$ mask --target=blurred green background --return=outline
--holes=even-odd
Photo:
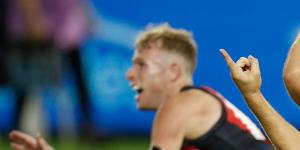
[[[112,138],[100,139],[96,141],[89,141],[91,142],[86,141],[74,140],[76,139],[71,140],[71,139],[56,141],[52,141],[48,142],[56,149],[54,150],[144,150],[148,149],[149,143],[149,138],[145,137],[118,137],[116,138]],[[9,141],[6,139],[1,139],[0,142],[0,150],[10,150],[12,149],[9,144]]]

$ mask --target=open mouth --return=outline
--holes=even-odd
[[[143,88],[134,88],[134,90],[135,90],[137,94],[135,96],[136,101],[139,101],[140,99],[140,97],[143,91],[144,91]]]
[[[143,90],[142,88],[138,88],[137,90],[136,88],[136,92],[139,94],[140,94],[144,91]]]
[[[143,88],[139,87],[139,86],[132,83],[131,84],[132,89],[136,92],[135,98],[138,102],[140,98],[140,97],[144,90]]]
[[[135,92],[139,95],[140,94],[144,91],[144,89],[135,85],[131,85],[132,89],[135,91],[137,91]]]

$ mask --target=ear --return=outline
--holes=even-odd
[[[179,79],[181,75],[181,66],[180,65],[176,63],[172,63],[170,66],[169,71],[170,77],[169,75],[170,81],[175,81]]]

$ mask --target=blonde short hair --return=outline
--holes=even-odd
[[[135,47],[138,48],[142,48],[147,46],[151,43],[158,42],[160,42],[160,49],[162,50],[166,50],[173,53],[176,53],[183,57],[186,62],[186,71],[191,75],[192,75],[194,71],[196,66],[197,46],[193,38],[192,33],[186,30],[182,29],[176,29],[171,27],[168,23],[158,25],[154,26],[155,25],[150,25],[143,31],[139,34],[135,42]]]

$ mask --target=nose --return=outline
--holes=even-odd
[[[133,68],[129,68],[126,74],[126,79],[130,81],[132,81],[134,78],[134,72]]]

